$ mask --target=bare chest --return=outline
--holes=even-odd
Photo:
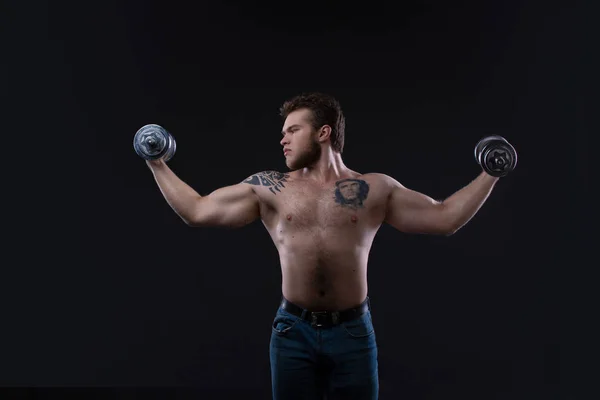
[[[273,222],[277,224],[284,224],[290,229],[321,229],[329,231],[351,227],[367,226],[381,223],[384,211],[382,197],[377,191],[376,185],[362,179],[347,179],[328,185],[317,185],[304,182],[289,182],[279,192],[268,199],[273,211]]]

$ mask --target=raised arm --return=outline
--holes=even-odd
[[[476,213],[488,197],[498,179],[482,172],[476,179],[443,201],[434,200],[428,196],[405,187],[392,178],[387,177],[391,190],[388,200],[386,217],[385,221],[398,230],[408,233],[415,233],[449,235],[453,234],[466,224]]]
[[[189,226],[198,227],[221,227],[234,228],[244,226],[254,221],[260,217],[259,200],[253,189],[252,185],[241,183],[217,189],[208,195],[202,196],[179,178],[175,174],[162,160],[147,162],[161,191],[167,202],[181,219]]]

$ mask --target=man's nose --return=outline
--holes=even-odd
[[[281,145],[283,146],[289,142],[285,136],[284,136],[280,142]]]

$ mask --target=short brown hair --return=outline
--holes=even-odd
[[[340,104],[334,97],[321,93],[316,92],[312,93],[307,93],[299,95],[285,102],[280,109],[280,114],[285,121],[288,115],[294,111],[301,109],[309,109],[312,113],[312,125],[315,129],[319,129],[324,125],[329,125],[331,129],[330,139],[333,150],[341,153],[343,152],[345,132],[345,119]]]

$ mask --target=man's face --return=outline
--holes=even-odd
[[[359,183],[355,181],[344,181],[346,182],[342,182],[339,186],[339,190],[341,194],[344,198],[346,200],[354,200],[359,197],[358,196],[360,187],[359,188]]]
[[[286,160],[286,164],[290,170],[295,170],[307,167],[313,164],[320,158],[321,152],[321,147],[316,138],[317,133],[311,124],[311,111],[307,109],[299,109],[289,114],[286,119],[282,130],[283,138],[280,143],[285,150],[290,150],[285,154]]]

